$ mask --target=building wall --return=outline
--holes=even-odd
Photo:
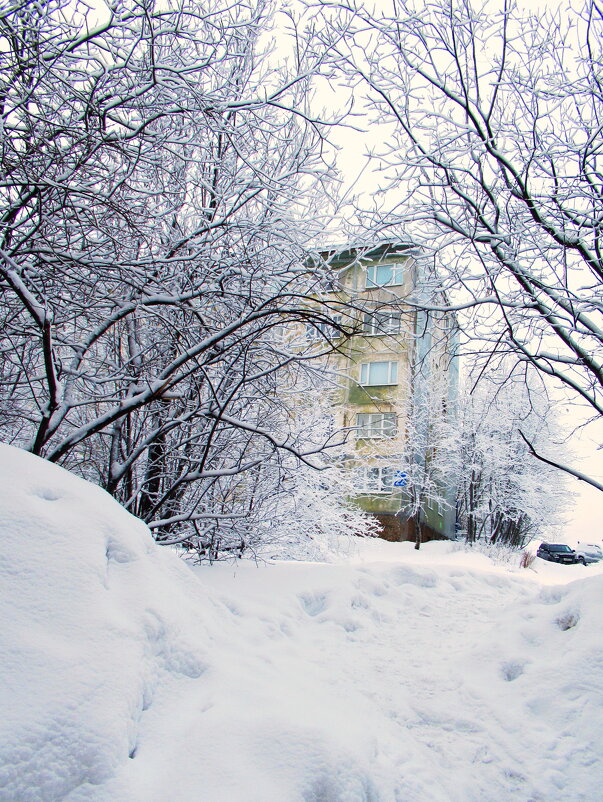
[[[340,278],[337,296],[342,302],[349,302],[351,309],[347,322],[358,329],[365,309],[396,309],[402,312],[400,330],[397,334],[379,333],[356,333],[340,345],[339,352],[330,357],[330,366],[342,377],[340,389],[333,392],[332,401],[336,427],[351,430],[346,457],[350,470],[359,472],[373,468],[402,468],[402,455],[409,446],[408,435],[403,426],[406,414],[416,400],[415,395],[420,389],[416,368],[419,362],[426,368],[422,381],[443,380],[449,402],[452,395],[450,365],[443,342],[431,336],[437,317],[426,320],[410,306],[405,306],[404,299],[416,297],[418,284],[421,278],[412,248],[389,244],[365,253],[352,250],[322,254]],[[359,485],[359,493],[354,500],[360,507],[376,516],[383,526],[383,537],[389,540],[415,539],[415,520],[405,521],[401,512],[407,505],[408,498],[403,488],[394,488],[386,492],[364,492]],[[455,535],[454,484],[452,479],[443,492],[452,502],[447,509],[428,504],[422,515],[423,539]],[[398,430],[394,436],[382,439],[357,437],[354,432],[358,413],[395,413],[398,418]],[[361,382],[361,365],[374,362],[395,362],[397,366],[397,384],[365,386]],[[376,266],[404,265],[401,283],[385,287],[367,287],[367,269]]]
[[[404,520],[399,515],[387,513],[374,513],[382,527],[381,538],[391,542],[408,541],[415,541],[417,522],[415,519]],[[447,539],[447,536],[436,530],[428,524],[423,521],[421,536],[421,542],[428,542],[432,540],[438,540]]]

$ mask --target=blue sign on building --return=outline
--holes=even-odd
[[[399,470],[394,472],[394,476],[393,487],[407,487],[409,479],[408,473]]]

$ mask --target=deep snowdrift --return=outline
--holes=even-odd
[[[0,519],[2,527],[0,573],[0,618],[2,622],[0,685],[2,689],[0,799],[25,801],[62,799],[82,783],[101,783],[111,777],[134,749],[143,709],[149,707],[157,688],[174,676],[199,677],[206,668],[198,619],[187,614],[190,593],[199,595],[199,584],[175,555],[157,550],[145,526],[118,506],[104,491],[42,460],[5,445],[0,445]],[[191,645],[187,631],[195,625],[195,643]]]
[[[603,731],[603,567],[551,566],[539,562],[538,573],[496,567],[486,557],[451,551],[450,544],[430,544],[417,554],[406,544],[366,543],[357,559],[338,564],[223,565],[192,571],[172,553],[154,546],[146,529],[102,491],[39,459],[0,445],[1,594],[2,638],[0,745],[0,799],[6,802],[383,802],[593,801],[600,798]]]

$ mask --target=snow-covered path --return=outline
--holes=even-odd
[[[324,802],[378,800],[385,802],[479,802],[507,800],[597,800],[603,776],[598,758],[603,719],[603,667],[591,636],[601,626],[591,604],[599,578],[578,582],[579,587],[550,587],[493,566],[486,558],[472,559],[480,567],[465,567],[466,555],[445,554],[445,545],[434,544],[416,556],[407,544],[398,546],[399,562],[332,565],[301,564],[222,566],[196,571],[215,608],[220,625],[211,640],[208,671],[196,682],[171,689],[141,733],[136,755],[103,794],[84,797],[108,801],[125,792],[125,799],[149,802],[204,800],[208,802]],[[577,565],[574,576],[584,579],[586,570]]]
[[[102,491],[29,454],[0,445],[0,651],[0,798],[1,802],[389,802],[594,802],[602,798],[603,688],[603,566],[556,566],[537,561],[537,572],[501,567],[482,555],[455,550],[450,543],[428,544],[417,553],[409,544],[359,543],[357,551],[329,564],[293,563],[219,565],[194,569],[152,543],[148,531]]]

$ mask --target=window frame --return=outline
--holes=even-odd
[[[360,377],[359,384],[364,387],[375,386],[398,386],[398,360],[385,360],[383,361],[364,362],[360,364]],[[377,365],[387,365],[387,381],[383,382],[370,381],[371,367]]]
[[[368,465],[359,467],[358,472],[361,486],[359,488],[359,492],[363,494],[380,495],[391,495],[394,491],[393,485],[395,468],[391,465]],[[369,478],[372,474],[374,480]]]
[[[305,339],[308,344],[315,344],[321,342],[326,343],[342,337],[342,333],[332,325],[326,322],[321,322],[317,323],[305,323]],[[343,314],[336,313],[332,317],[333,323],[337,325],[341,325],[343,320]]]
[[[397,433],[397,414],[394,412],[378,412],[374,413],[356,413],[356,439],[392,439]],[[367,419],[365,424],[360,422],[361,416]],[[386,421],[390,421],[391,425],[385,426]]]
[[[383,308],[381,309],[364,313],[362,323],[364,336],[383,336],[399,334],[401,330],[402,319],[402,315],[401,311],[393,308]],[[395,325],[392,327],[392,321]]]
[[[405,263],[380,263],[366,266],[365,283],[365,288],[370,289],[384,287],[402,286],[404,283]],[[378,271],[384,269],[391,270],[392,272],[390,281],[378,282]]]

